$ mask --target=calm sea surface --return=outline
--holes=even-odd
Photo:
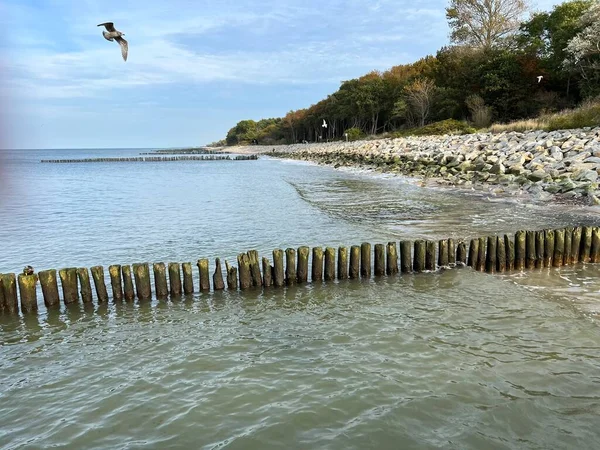
[[[600,268],[597,264],[506,275],[489,275],[464,269],[373,280],[334,282],[276,290],[197,294],[177,300],[68,307],[48,313],[42,304],[38,316],[0,317],[0,448],[73,448],[380,449],[414,448],[491,449],[600,448]],[[40,159],[136,156],[143,150],[104,150],[0,151],[0,273],[20,272],[25,264],[42,269],[147,262],[180,262],[219,257],[233,262],[238,253],[252,249],[269,258],[274,248],[351,245],[421,238],[466,238],[531,229],[600,223],[598,208],[529,201],[520,197],[502,198],[475,192],[420,187],[414,181],[277,160],[141,163],[41,164]]]

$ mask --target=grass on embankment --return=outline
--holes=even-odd
[[[556,113],[543,115],[537,118],[529,119],[503,124],[495,124],[490,127],[490,131],[494,133],[508,132],[512,131],[521,132],[533,130],[542,130],[549,131],[571,129],[576,129],[586,127],[593,127],[600,126],[600,98],[596,98],[585,102],[577,108],[566,110]]]

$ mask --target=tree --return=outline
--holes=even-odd
[[[568,67],[574,67],[578,69],[582,77],[583,90],[587,96],[591,96],[600,94],[600,2],[595,2],[580,19],[580,24],[583,30],[570,40],[566,48],[567,57],[564,64]]]
[[[408,103],[411,107],[419,122],[419,126],[424,126],[429,115],[436,89],[436,87],[433,81],[424,77],[423,79],[418,79],[405,88],[405,91]]]
[[[521,18],[528,8],[526,0],[451,0],[450,5],[446,10],[446,14],[451,30],[451,41],[458,44],[463,44],[486,49],[503,45],[507,37],[511,35],[518,30]]]

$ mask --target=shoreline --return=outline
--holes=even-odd
[[[484,191],[501,196],[530,195],[540,200],[554,200],[591,205],[600,205],[600,127],[573,130],[517,132],[508,132],[496,134],[482,133],[461,135],[425,136],[361,141],[262,146],[258,145],[238,146],[227,148],[230,153],[259,155],[287,159],[308,161],[333,167],[337,169],[345,167],[416,178],[421,185],[453,187]]]

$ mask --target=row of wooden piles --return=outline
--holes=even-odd
[[[222,161],[224,160],[237,161],[258,160],[258,155],[216,156],[187,156],[153,156],[131,157],[97,158],[67,159],[47,159],[41,160],[41,163],[85,163],[128,162],[162,162],[185,161]]]
[[[390,242],[386,245],[364,243],[359,246],[328,248],[302,246],[298,248],[277,249],[273,251],[273,263],[254,250],[237,255],[237,268],[225,261],[225,273],[222,272],[220,258],[216,258],[212,280],[212,286],[208,259],[199,259],[197,264],[200,292],[276,287],[307,283],[309,279],[313,282],[391,276],[401,273],[432,271],[442,267],[467,266],[490,273],[569,265],[577,263],[600,263],[600,231],[598,227],[585,226],[555,230],[519,231],[515,235],[491,236],[472,239],[468,242],[449,239],[434,241],[425,240]],[[19,312],[18,293],[21,310],[26,313],[38,311],[37,288],[39,282],[46,307],[53,308],[60,305],[58,278],[62,289],[62,299],[65,304],[93,302],[92,279],[98,303],[109,302],[109,294],[102,265],[90,268],[67,268],[57,271],[53,269],[30,275],[0,274],[0,312],[14,314]],[[151,300],[153,294],[149,263],[131,265],[111,265],[108,269],[113,301]],[[192,263],[161,263],[152,264],[154,292],[155,299],[164,299],[193,293],[195,289]]]

